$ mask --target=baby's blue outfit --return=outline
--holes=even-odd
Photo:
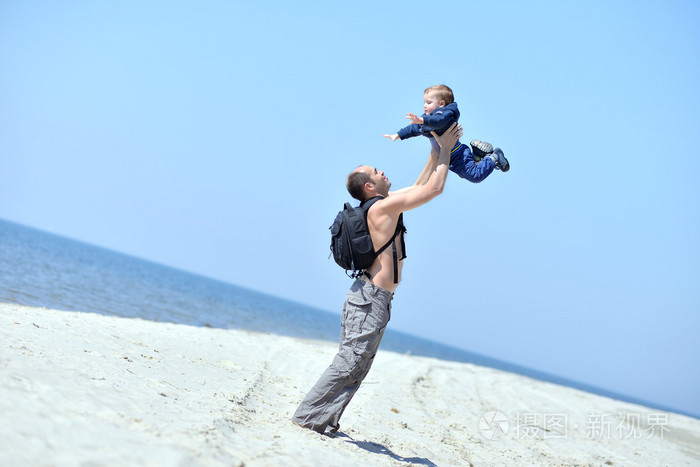
[[[423,113],[424,124],[412,124],[398,131],[399,136],[401,140],[422,135],[428,138],[434,150],[439,154],[440,148],[435,139],[430,133],[434,131],[440,136],[454,123],[458,121],[460,114],[457,103],[454,102],[443,107],[438,108],[429,115]],[[476,163],[470,147],[457,141],[451,152],[450,164],[449,169],[461,177],[473,183],[479,183],[491,174],[495,168],[495,163],[489,156]]]

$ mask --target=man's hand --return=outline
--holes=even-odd
[[[439,136],[433,131],[431,133],[441,148],[441,152],[445,150],[450,151],[462,135],[462,126],[455,122],[452,126],[443,133],[443,135]]]
[[[391,139],[392,142],[396,141],[399,137],[400,136],[396,133],[391,135],[385,134],[381,135],[386,138]]]
[[[421,117],[416,116],[416,115],[411,113],[407,113],[405,118],[411,120],[413,124],[424,124],[424,119]]]

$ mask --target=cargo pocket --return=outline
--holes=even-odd
[[[376,353],[383,330],[386,326],[388,321],[388,316],[378,316],[376,309],[373,311],[372,301],[359,294],[348,298],[347,307],[347,318],[345,332],[345,337],[354,353],[365,358],[371,358]]]

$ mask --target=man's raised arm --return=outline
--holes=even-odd
[[[413,186],[420,186],[426,184],[429,179],[431,175],[434,171],[438,164],[439,156],[432,148],[429,157],[424,168],[417,179]]]
[[[412,190],[419,186],[426,184],[437,165],[439,156],[435,151],[431,149],[428,159],[423,169],[419,175],[416,181],[413,185],[409,186],[390,192],[390,195],[394,195]]]
[[[392,192],[383,204],[382,209],[391,210],[402,212],[415,208],[429,201],[441,193],[444,187],[449,169],[451,150],[462,134],[462,127],[455,123],[441,136],[433,135],[440,146],[440,154],[436,159],[432,152],[424,168],[415,184],[408,188]]]

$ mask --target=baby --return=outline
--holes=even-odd
[[[440,149],[431,132],[441,135],[454,123],[458,121],[460,114],[451,89],[445,85],[438,85],[427,88],[424,92],[424,114],[419,117],[411,113],[407,113],[407,117],[413,123],[392,135],[382,135],[394,141],[400,138],[401,140],[420,135],[428,137],[434,150],[439,153]],[[459,176],[475,183],[479,183],[487,177],[496,169],[506,172],[510,169],[509,163],[500,148],[494,148],[490,143],[474,140],[470,144],[471,148],[457,141],[451,152],[450,169]]]

